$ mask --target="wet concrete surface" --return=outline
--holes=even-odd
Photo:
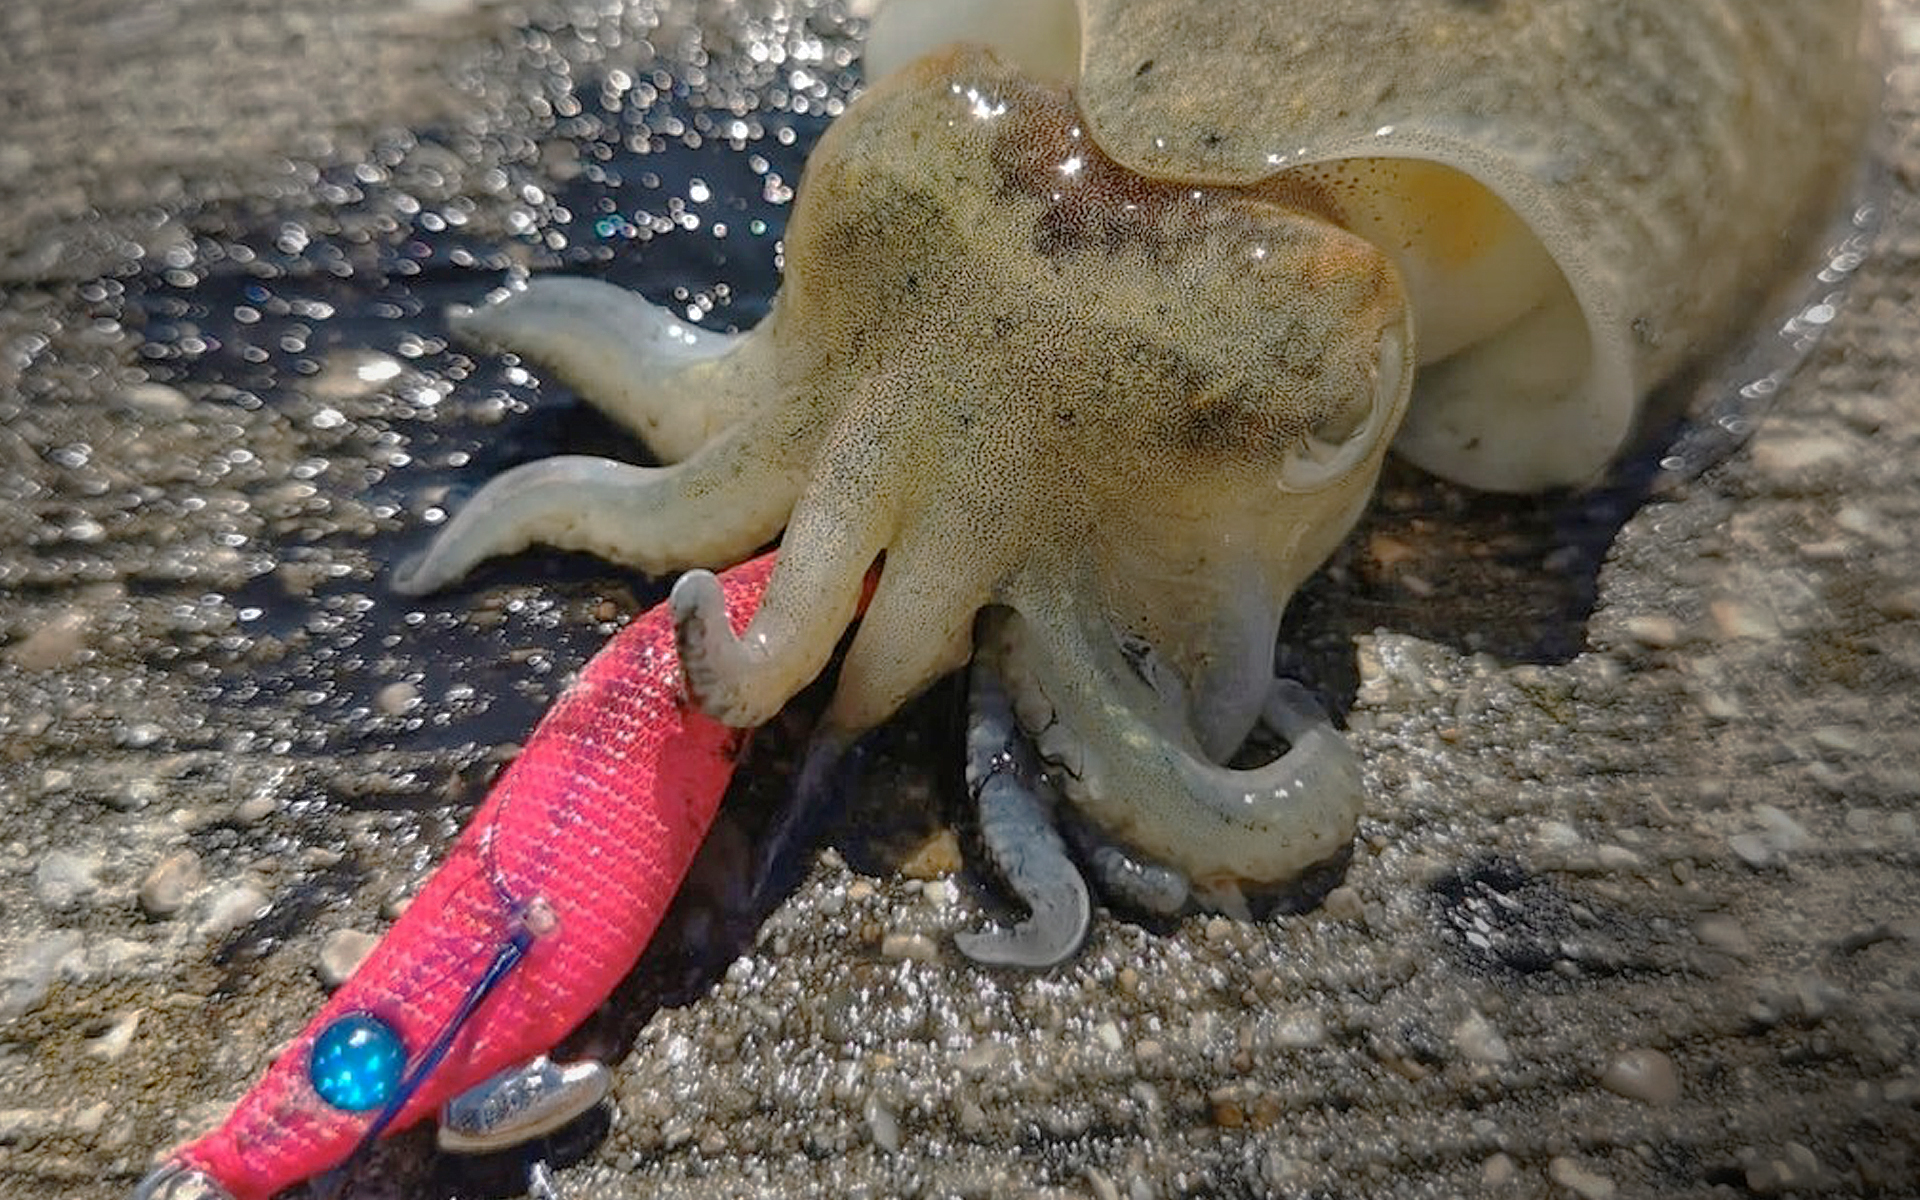
[[[1743,453],[1672,496],[1648,500],[1631,482],[1589,497],[1492,501],[1394,470],[1373,516],[1290,618],[1289,657],[1344,703],[1376,796],[1342,886],[1317,907],[1248,924],[1199,916],[1161,929],[1106,915],[1082,957],[1044,976],[1002,976],[958,961],[947,938],[999,913],[990,887],[941,848],[956,805],[952,695],[929,696],[890,734],[854,806],[791,896],[763,919],[735,911],[752,838],[782,797],[807,706],[763,737],[676,920],[620,999],[580,1039],[619,1061],[612,1115],[547,1145],[566,1196],[1920,1195],[1920,566],[1913,191],[1920,176],[1920,5],[1895,3],[1889,226],[1833,329]],[[718,327],[757,320],[774,289],[778,230],[807,145],[857,86],[855,25],[834,12],[466,3],[52,5],[30,0],[0,16],[0,273],[0,1193],[18,1197],[123,1196],[159,1150],[216,1119],[325,995],[319,972],[329,935],[381,930],[569,672],[659,586],[580,560],[524,555],[424,603],[391,596],[382,578],[480,478],[555,450],[633,451],[561,389],[512,363],[447,345],[439,312],[529,268],[602,273]],[[513,1194],[524,1164],[439,1159],[412,1133],[355,1170],[344,1196]]]

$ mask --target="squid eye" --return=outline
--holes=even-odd
[[[403,1076],[407,1055],[402,1040],[389,1024],[367,1013],[352,1013],[336,1019],[319,1034],[312,1047],[308,1076],[317,1094],[332,1107],[350,1112],[362,1112],[383,1106],[395,1093]]]

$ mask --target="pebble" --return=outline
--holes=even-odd
[[[186,413],[192,405],[190,398],[178,388],[156,382],[142,382],[128,387],[118,395],[122,403],[154,413],[163,415],[176,416]]]
[[[880,949],[882,957],[932,962],[939,958],[939,947],[932,939],[922,934],[908,934],[889,932],[882,938]]]
[[[1681,642],[1682,630],[1679,622],[1668,616],[1652,614],[1643,614],[1627,617],[1622,623],[1622,630],[1626,636],[1646,648],[1655,649],[1671,648]]]
[[[1597,847],[1595,854],[1596,861],[1601,868],[1608,871],[1627,871],[1640,869],[1643,861],[1639,855],[1626,847],[1610,844],[1604,844]]]
[[[1583,839],[1578,831],[1572,826],[1564,822],[1550,820],[1541,822],[1536,833],[1536,843],[1542,851],[1566,850],[1578,846]]]
[[[166,795],[160,781],[153,778],[142,778],[129,781],[123,786],[102,797],[110,807],[122,812],[136,812],[144,809]]]
[[[343,402],[375,394],[398,378],[405,369],[400,360],[377,350],[355,348],[334,351],[325,357],[318,372],[306,381],[307,392],[315,399],[326,402]]]
[[[1920,588],[1909,588],[1880,594],[1873,601],[1873,605],[1881,615],[1896,620],[1909,620],[1920,616]]]
[[[1464,1058],[1470,1061],[1488,1064],[1503,1064],[1511,1061],[1512,1053],[1495,1026],[1483,1015],[1475,1010],[1453,1030],[1453,1039],[1456,1047]]]
[[[189,849],[179,851],[164,858],[146,873],[138,887],[138,901],[143,911],[150,917],[163,918],[176,914],[204,884],[205,878],[201,860],[195,852]]]
[[[1864,754],[1871,749],[1871,741],[1859,730],[1850,726],[1825,726],[1814,729],[1809,737],[1817,747],[1828,752],[1852,755]]]
[[[86,648],[86,637],[89,621],[87,614],[77,610],[69,610],[41,624],[25,637],[7,648],[6,657],[16,666],[28,672],[45,672],[72,665],[80,659]]]
[[[35,896],[45,908],[55,911],[73,908],[90,898],[99,888],[97,875],[103,864],[101,856],[67,851],[52,851],[47,854],[35,868],[33,882]]]
[[[267,896],[257,888],[248,884],[236,884],[221,892],[212,902],[198,929],[200,936],[212,938],[223,936],[256,919],[268,906]]]
[[[354,929],[338,929],[327,935],[320,948],[317,969],[321,981],[330,990],[338,987],[346,981],[371,952],[379,939],[377,935]]]
[[[119,1014],[107,1030],[89,1041],[85,1051],[90,1055],[112,1063],[122,1057],[130,1046],[144,1014],[144,1009],[134,1009]]]
[[[1779,1154],[1764,1156],[1751,1150],[1741,1156],[1751,1162],[1745,1172],[1745,1182],[1750,1191],[1763,1196],[1811,1190],[1819,1186],[1825,1174],[1822,1164],[1810,1148],[1796,1142],[1789,1142]]]
[[[1776,864],[1791,854],[1806,849],[1813,840],[1806,829],[1781,809],[1769,804],[1755,806],[1754,816],[1764,828],[1760,831],[1736,834],[1729,837],[1728,844],[1733,853],[1749,866],[1760,868]]]
[[[85,945],[81,934],[72,930],[60,930],[34,941],[17,946],[0,967],[0,1022],[32,1011],[41,1004],[55,979],[65,975],[78,974],[85,962]]]
[[[901,1145],[901,1135],[897,1116],[888,1105],[876,1098],[870,1098],[865,1107],[865,1116],[870,1138],[877,1148],[889,1154],[898,1152]]]
[[[1505,1152],[1498,1152],[1484,1161],[1482,1168],[1482,1177],[1483,1187],[1502,1187],[1512,1182],[1517,1177],[1517,1167],[1514,1160]]]
[[[1274,1039],[1281,1047],[1289,1049],[1307,1049],[1321,1046],[1328,1040],[1328,1029],[1325,1021],[1318,1011],[1308,1008],[1300,1008],[1280,1016],[1275,1026]]]
[[[107,1101],[101,1101],[75,1114],[71,1122],[72,1131],[86,1138],[92,1138],[100,1132],[112,1110],[112,1106]]]
[[[1710,603],[1710,612],[1722,637],[1728,640],[1752,640],[1769,641],[1778,639],[1782,634],[1777,618],[1766,609],[1745,601],[1724,598]]]
[[[420,692],[415,684],[403,680],[386,685],[377,691],[374,698],[375,706],[384,714],[390,716],[402,716],[420,703]]]
[[[1323,908],[1328,917],[1336,920],[1347,921],[1357,920],[1363,916],[1364,908],[1359,892],[1352,886],[1343,884],[1328,892],[1323,903]]]
[[[1751,449],[1751,458],[1756,469],[1776,484],[1800,482],[1799,477],[1807,473],[1843,465],[1855,454],[1848,440],[1827,436],[1807,435],[1803,436],[1777,436],[1758,439]]]
[[[1676,1066],[1666,1054],[1650,1048],[1638,1048],[1621,1053],[1607,1066],[1600,1079],[1601,1086],[1618,1095],[1656,1107],[1668,1107],[1677,1102],[1680,1095],[1680,1083]]]
[[[1732,917],[1720,914],[1713,914],[1701,918],[1694,927],[1695,934],[1703,944],[1727,954],[1742,958],[1750,957],[1754,951],[1753,943],[1743,926]]]
[[[1616,1186],[1612,1180],[1583,1166],[1571,1158],[1562,1156],[1553,1158],[1549,1164],[1549,1177],[1557,1184],[1571,1191],[1584,1200],[1610,1200],[1616,1193]]]
[[[1089,1165],[1083,1167],[1082,1174],[1096,1200],[1120,1200],[1120,1193],[1118,1187],[1110,1177],[1095,1166]]]

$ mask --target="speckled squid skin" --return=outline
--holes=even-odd
[[[1033,82],[976,48],[930,55],[862,99],[859,119],[839,122],[818,146],[792,225],[776,330],[796,354],[816,356],[822,419],[857,436],[886,438],[885,468],[871,477],[845,470],[831,445],[816,458],[815,489],[851,493],[862,511],[881,511],[912,540],[890,546],[888,578],[936,577],[949,667],[968,656],[972,613],[981,603],[1098,588],[1098,604],[1196,678],[1205,674],[1206,609],[1242,588],[1287,595],[1339,541],[1365,501],[1406,394],[1391,354],[1409,340],[1403,298],[1387,260],[1367,243],[1270,200],[1147,183],[1114,168],[1082,135],[1065,91]],[[888,694],[840,719],[864,729],[906,696]],[[1330,441],[1323,461],[1302,462],[1309,437]],[[843,400],[846,379],[872,381]]]

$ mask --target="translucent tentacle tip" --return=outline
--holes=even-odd
[[[361,1112],[380,1108],[393,1097],[403,1078],[407,1056],[403,1041],[390,1025],[369,1013],[352,1013],[335,1020],[314,1040],[309,1066],[309,1080],[321,1099],[342,1111]]]

